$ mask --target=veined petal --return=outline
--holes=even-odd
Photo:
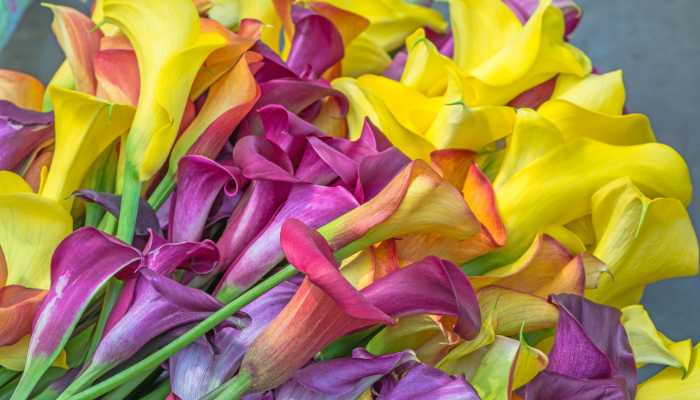
[[[90,190],[81,190],[74,193],[73,196],[88,201],[96,203],[109,213],[113,215],[118,219],[120,214],[121,196],[108,193],[97,192]],[[158,219],[154,210],[144,199],[140,199],[137,215],[137,221],[135,225],[135,233],[139,235],[148,235],[150,229],[154,232],[160,232],[160,226]]]
[[[405,373],[395,385],[382,385],[382,389],[379,394],[382,398],[386,398],[398,400],[428,400],[437,398],[448,400],[478,400],[480,399],[474,387],[461,376],[450,376],[439,370],[424,364],[418,364]]]
[[[455,339],[449,338],[450,334],[440,322],[439,317],[428,315],[416,315],[400,318],[395,325],[385,327],[372,337],[365,347],[371,354],[387,354],[412,349],[420,361],[434,365],[442,358],[449,349]]]
[[[9,101],[19,107],[31,110],[38,111],[42,111],[42,104],[44,93],[44,85],[38,80],[32,76],[24,73],[7,69],[0,69],[0,99]]]
[[[197,11],[190,0],[145,3],[133,0],[105,0],[103,6],[105,19],[117,25],[128,37],[137,55],[140,79],[140,93],[138,106],[127,142],[126,152],[133,166],[138,170],[139,178],[144,181],[152,177],[166,159],[176,136],[191,86],[197,72],[206,58],[212,52],[226,43],[219,34],[200,34],[200,24]]]
[[[629,339],[634,355],[635,361],[638,367],[648,364],[657,364],[664,365],[681,369],[686,372],[689,370],[692,351],[692,341],[689,339],[678,342],[674,342],[665,337],[662,333],[657,331],[647,312],[642,305],[631,305],[622,309],[622,322]]]
[[[42,196],[55,200],[69,209],[73,200],[68,196],[78,189],[90,167],[104,149],[129,129],[134,113],[133,108],[126,105],[107,103],[89,95],[51,86],[50,90],[55,112],[56,123],[55,128],[56,143],[54,155],[48,175],[41,191]]]
[[[83,228],[73,233],[56,249],[52,263],[52,285],[35,321],[25,370],[16,392],[21,393],[31,390],[51,364],[59,355],[76,326],[83,312],[95,295],[109,279],[120,270],[140,260],[140,255],[138,251],[93,228]]]
[[[93,60],[100,47],[100,40],[103,35],[90,18],[72,8],[58,5],[45,4],[53,13],[52,29],[65,55],[74,77],[77,91],[93,95],[96,93],[96,84]]]
[[[310,79],[318,79],[324,72],[343,58],[344,52],[344,46],[342,37],[331,21],[325,17],[312,11],[303,9],[297,6],[292,6],[292,16],[295,26],[295,30],[287,58],[287,66],[300,77]],[[316,52],[317,48],[323,48],[324,52]]]
[[[600,277],[597,288],[588,290],[586,295],[595,301],[619,307],[637,303],[640,299],[645,285],[659,280],[696,274],[698,270],[698,247],[695,233],[686,210],[681,201],[673,198],[661,198],[649,199],[628,179],[622,178],[603,187],[593,197],[593,219],[597,240],[597,244],[593,251],[593,255],[608,265],[611,276],[604,275]]]
[[[691,196],[687,166],[678,153],[664,145],[653,143],[626,147],[579,139],[562,145],[535,161],[512,177],[496,191],[498,205],[509,235],[508,242],[504,248],[482,257],[478,261],[486,270],[513,260],[522,253],[538,231],[550,226],[569,222],[591,213],[591,198],[598,189],[607,183],[618,178],[628,176],[647,193],[677,198],[683,204],[687,204]],[[529,190],[533,184],[538,184],[538,191]]]
[[[527,332],[553,327],[556,323],[558,316],[557,309],[541,297],[498,286],[489,286],[477,291],[477,295],[482,315],[490,315],[493,322],[494,330],[496,334],[511,336],[523,330]]]
[[[377,74],[382,72],[391,64],[392,60],[388,53],[384,50],[376,43],[366,36],[361,35],[350,42],[345,51],[345,56],[341,63],[342,75],[349,77],[358,77],[367,74]]]

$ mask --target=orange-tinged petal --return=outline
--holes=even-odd
[[[97,87],[96,93],[97,97],[103,98],[111,102],[130,105],[135,107],[138,103],[140,84],[138,65],[135,53],[131,50],[116,49],[100,50],[95,56],[94,64]]]
[[[45,4],[53,13],[54,17],[52,28],[71,68],[77,90],[89,94],[96,94],[96,83],[93,62],[95,55],[100,48],[100,43],[102,36],[102,32],[96,28],[92,20],[78,11],[69,7]]]
[[[30,289],[20,286],[12,285],[8,286],[0,287],[0,346],[4,346],[14,344],[24,336],[30,333],[32,328],[32,322],[36,312],[47,292],[43,290],[35,289]]]
[[[329,19],[338,30],[346,47],[365,30],[369,27],[370,21],[365,17],[360,14],[349,11],[321,1],[314,1],[309,3],[309,8],[315,12]]]
[[[498,210],[494,191],[492,186],[488,179],[481,171],[475,163],[472,163],[462,190],[465,200],[476,217],[485,229],[485,231],[496,245],[500,247],[506,244],[507,234],[505,226]]]
[[[444,149],[442,150],[437,150],[431,153],[431,164],[435,170],[439,172],[443,178],[450,182],[454,187],[459,188],[464,187],[467,176],[477,155],[475,152],[463,149]]]
[[[29,75],[24,73],[6,69],[0,69],[0,99],[9,101],[20,107],[37,111],[41,111],[44,92],[44,85],[37,79]]]

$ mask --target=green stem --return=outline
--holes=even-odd
[[[117,279],[111,279],[107,284],[106,291],[103,300],[102,310],[99,315],[99,318],[97,322],[85,360],[91,360],[101,340],[109,317],[112,310],[118,299],[124,285],[123,282]]]
[[[107,395],[103,397],[103,400],[122,400],[126,398],[144,382],[148,380],[155,381],[162,372],[159,367],[149,373],[145,373],[142,375],[131,380],[118,388]]]
[[[254,300],[282,282],[296,275],[298,271],[292,266],[288,265],[280,271],[264,280],[239,297],[223,307],[159,350],[130,367],[76,395],[69,394],[65,397],[73,400],[92,400],[143,374],[156,367],[173,355],[215,327]]]
[[[145,396],[140,399],[142,400],[164,400],[169,394],[171,390],[170,383],[168,379],[164,379],[157,387],[157,388]]]
[[[136,169],[127,161],[124,176],[123,189],[122,191],[120,213],[117,228],[117,238],[125,242],[130,244],[133,240],[139,205],[140,198],[141,184]]]
[[[240,373],[206,396],[203,400],[239,400],[250,388],[252,381],[252,377],[249,371],[241,371]]]
[[[175,180],[172,174],[171,175],[169,171],[163,178],[158,185],[151,195],[148,200],[149,205],[155,210],[159,209],[167,199],[172,192],[175,186]]]

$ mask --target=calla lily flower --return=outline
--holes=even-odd
[[[681,369],[686,372],[689,370],[692,353],[692,341],[688,339],[674,343],[662,333],[657,330],[648,314],[642,305],[637,304],[622,308],[622,322],[630,342],[634,354],[634,358],[638,368],[647,364],[659,364]]]
[[[682,202],[673,198],[647,198],[629,179],[623,178],[602,187],[592,198],[593,224],[597,241],[592,254],[608,266],[610,274],[601,276],[598,282],[597,288],[587,290],[586,297],[603,304],[608,304],[619,308],[640,302],[645,285],[664,279],[682,276],[690,276],[698,273],[698,242],[688,214]]]
[[[189,92],[197,72],[209,54],[226,43],[220,35],[211,33],[201,34],[197,10],[190,0],[178,0],[174,2],[144,2],[128,0],[105,0],[103,4],[104,18],[119,27],[129,39],[136,53],[139,65],[140,87],[139,101],[126,145],[127,161],[133,167],[141,181],[149,180],[164,163],[173,144],[180,124]]]
[[[131,49],[109,49],[101,49],[95,56],[93,61],[95,73],[96,85],[96,96],[111,102],[130,105],[133,107],[137,106],[139,97],[140,83],[138,65],[135,52]]]
[[[288,220],[282,230],[282,245],[289,261],[306,274],[306,278],[291,301],[280,314],[253,343],[242,362],[241,371],[251,374],[253,381],[250,389],[255,392],[273,388],[284,382],[316,353],[333,340],[343,335],[378,323],[389,324],[394,322],[393,317],[423,313],[448,314],[458,316],[455,331],[466,338],[472,338],[478,333],[480,320],[477,304],[471,287],[463,274],[450,263],[431,258],[402,269],[379,280],[361,291],[355,290],[341,275],[333,258],[331,248],[319,234],[296,220]],[[411,292],[403,291],[407,284],[411,286]],[[282,331],[288,340],[280,340]],[[402,298],[398,304],[396,298]]]
[[[38,80],[30,75],[15,71],[6,69],[0,69],[0,99],[9,101],[19,107],[35,111],[41,111],[42,107],[42,101],[45,89],[43,84]]]
[[[20,108],[8,101],[0,100],[0,170],[17,170],[23,161],[53,138],[53,116],[49,113],[42,113]]]
[[[72,203],[71,194],[78,189],[93,163],[106,148],[129,129],[134,112],[130,106],[107,103],[92,96],[52,86],[50,90],[55,110],[55,134],[56,138],[55,151],[49,172],[41,189],[41,195],[59,202],[69,209]],[[82,112],[74,112],[77,108]]]
[[[505,104],[524,91],[551,78],[559,73],[567,73],[582,77],[588,74],[591,70],[590,60],[578,49],[564,41],[564,19],[561,11],[553,6],[551,0],[541,1],[526,23],[522,25],[513,12],[505,3],[485,0],[451,0],[450,5],[450,18],[455,40],[455,61],[474,91],[476,104]]]
[[[276,8],[275,1],[271,0],[263,0],[252,2],[244,0],[226,0],[213,2],[212,6],[207,11],[207,16],[212,19],[217,21],[226,27],[232,27],[244,25],[246,19],[262,21],[266,26],[261,32],[260,39],[276,52],[281,52],[282,21]]]
[[[512,261],[520,255],[538,232],[555,225],[563,225],[591,213],[591,198],[600,187],[620,177],[629,177],[646,192],[679,199],[682,204],[687,204],[690,198],[690,183],[686,164],[676,152],[664,145],[653,143],[631,146],[615,146],[585,139],[578,139],[559,146],[529,164],[496,189],[496,199],[509,235],[508,242],[503,249],[497,250],[474,261],[485,271]],[[537,191],[527,190],[535,183],[539,186]],[[577,181],[577,185],[568,185],[573,180]]]
[[[619,145],[630,145],[653,142],[655,138],[648,118],[642,114],[628,114],[622,115],[625,99],[625,90],[622,78],[622,74],[620,70],[601,75],[591,74],[584,78],[563,74],[558,77],[550,100],[540,106],[538,112],[556,126],[566,140],[581,137],[587,137],[607,143]]]
[[[546,369],[522,389],[521,395],[525,400],[538,399],[559,399],[571,396],[582,399],[598,399],[605,395],[611,398],[629,399],[634,398],[637,377],[634,359],[627,335],[620,321],[620,312],[612,308],[596,304],[575,295],[560,295],[551,297],[552,303],[558,307],[560,315],[553,347],[549,353],[549,363]]]

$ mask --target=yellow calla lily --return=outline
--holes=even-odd
[[[671,148],[662,144],[653,143],[631,146],[614,146],[586,139],[579,139],[561,145],[519,171],[496,190],[498,205],[509,235],[508,242],[504,248],[482,257],[474,262],[486,270],[513,261],[525,250],[536,234],[553,225],[563,225],[591,213],[591,197],[602,186],[621,177],[629,177],[647,193],[675,198],[682,204],[688,204],[691,197],[691,185],[687,167],[681,156]]]
[[[132,106],[107,103],[90,95],[56,87],[49,87],[55,111],[55,132],[56,140],[53,160],[41,192],[42,196],[59,202],[69,209],[72,203],[71,194],[79,188],[89,169],[101,153],[113,142],[129,129],[134,113]]]
[[[401,318],[395,325],[385,327],[374,336],[365,346],[368,352],[378,355],[398,352],[410,349],[414,351],[420,360],[425,363],[434,364],[442,358],[451,345],[450,335],[442,325],[437,317],[429,315],[415,315]]]
[[[140,77],[140,96],[133,124],[128,135],[126,149],[128,163],[142,182],[150,179],[165,161],[178,131],[191,86],[200,67],[209,54],[226,43],[220,35],[214,33],[200,34],[200,22],[196,9],[190,0],[154,1],[145,2],[134,0],[104,0],[103,9],[105,20],[118,26],[131,42],[138,58]]]
[[[622,115],[625,98],[625,91],[622,79],[622,72],[620,70],[601,75],[590,75],[584,78],[568,75],[561,75],[557,80],[551,100],[546,102],[539,107],[538,112],[555,125],[566,139],[581,137],[588,137],[611,144],[630,145],[656,141],[648,118],[642,114],[630,114]]]
[[[3,190],[0,194],[0,244],[7,268],[7,274],[5,285],[18,285],[28,288],[48,290],[50,286],[50,264],[53,251],[57,246],[72,230],[72,219],[69,213],[56,202],[33,193],[30,187],[20,177],[9,172],[0,173],[0,186]],[[8,191],[14,188],[14,192]]]
[[[607,185],[599,190],[592,198],[593,225],[596,233],[597,243],[592,254],[609,266],[610,274],[601,276],[597,288],[586,291],[586,296],[596,302],[621,307],[639,302],[645,286],[650,283],[669,278],[694,275],[698,273],[698,243],[688,214],[682,202],[673,198],[647,198],[628,178],[622,178]]]
[[[359,138],[365,118],[369,118],[386,136],[394,146],[402,150],[405,154],[414,159],[430,160],[430,154],[435,148],[420,135],[412,132],[399,123],[385,104],[374,94],[360,86],[356,79],[348,78],[339,78],[332,81],[332,86],[345,94],[350,103],[350,107],[347,118],[350,139]]]
[[[236,27],[244,19],[253,19],[261,21],[266,25],[261,34],[261,40],[267,44],[274,52],[282,52],[281,44],[282,30],[282,21],[275,8],[274,0],[217,0],[212,4],[207,13],[209,17],[230,28]]]
[[[686,400],[696,398],[700,390],[700,368],[698,356],[700,349],[700,343],[693,348],[692,355],[690,362],[691,369],[686,375],[683,370],[673,367],[669,367],[658,373],[639,385],[636,397],[637,400]]]
[[[345,55],[341,62],[343,75],[349,77],[357,77],[366,74],[372,74],[381,73],[391,64],[392,60],[388,53],[367,37],[360,35],[347,45],[345,49]]]
[[[647,312],[642,305],[637,304],[626,307],[622,309],[622,323],[628,336],[634,355],[635,361],[639,367],[648,364],[653,364],[666,365],[688,371],[692,352],[692,341],[688,339],[678,342],[673,342],[660,332],[658,332]]]
[[[563,40],[564,22],[562,11],[551,5],[551,0],[543,0],[525,25],[521,25],[517,18],[505,3],[491,0],[450,0],[450,18],[454,33],[455,49],[455,60],[476,92],[476,104],[504,104],[526,90],[560,73],[566,73],[581,76],[587,75],[591,69],[590,60],[579,50]]]
[[[470,363],[469,356],[481,349],[493,343],[496,338],[496,334],[494,330],[491,314],[488,314],[482,323],[479,334],[473,340],[463,341],[451,349],[449,353],[436,364],[436,367],[450,374],[458,374],[468,370],[466,366]]]
[[[456,69],[456,66],[452,60],[440,53],[433,43],[426,38],[425,31],[421,28],[409,36],[406,40],[407,57],[405,66],[400,81],[402,84],[415,89],[427,96],[439,96],[443,94],[447,86],[447,70],[451,68]]]

